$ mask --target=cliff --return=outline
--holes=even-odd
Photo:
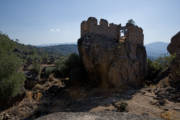
[[[175,58],[172,63],[170,67],[171,72],[169,76],[169,78],[171,82],[174,87],[180,90],[180,32],[177,33],[177,34],[172,37],[171,42],[168,46],[168,48],[167,48],[171,55],[175,55]]]

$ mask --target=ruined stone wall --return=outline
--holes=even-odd
[[[126,32],[127,31],[125,35],[127,39],[125,39],[131,43],[143,45],[144,43],[144,37],[142,28],[139,27],[131,24],[126,24],[126,30],[127,28]]]
[[[112,24],[114,23],[109,24],[107,20],[103,19],[101,19],[99,23],[98,23],[97,19],[93,17],[89,17],[87,21],[83,21],[81,24],[81,37],[82,37],[87,34],[95,34],[102,35],[108,38],[114,39],[118,41],[121,41],[122,37],[120,36],[122,36],[120,31],[124,30],[124,36],[123,38],[124,40],[134,44],[138,44],[143,45],[144,43],[144,37],[142,28],[139,27],[128,23],[125,25],[127,26],[121,27],[121,25]]]
[[[99,23],[99,25],[97,19],[92,17],[90,17],[87,21],[83,21],[81,24],[81,37],[82,37],[88,33],[96,34],[105,36],[109,38],[119,40],[120,34],[120,25],[116,25],[112,23],[110,25],[107,20],[101,19]]]

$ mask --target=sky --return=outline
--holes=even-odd
[[[99,21],[99,19],[103,18],[107,20],[111,23],[125,25],[129,19],[133,19],[137,25],[143,28],[144,32],[144,40],[145,44],[160,41],[165,42],[169,42],[172,36],[176,34],[180,29],[180,0],[0,0],[0,31],[4,33],[9,35],[10,38],[15,39],[19,39],[20,43],[35,45],[43,45],[63,43],[76,43],[80,36],[80,25],[83,20],[87,20],[89,16],[96,17]]]

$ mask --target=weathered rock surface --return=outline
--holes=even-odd
[[[168,44],[168,48],[167,48],[170,53],[171,54],[180,53],[180,32],[177,33],[177,34],[173,36],[169,45]]]
[[[174,36],[172,37],[171,42],[168,46],[168,48],[167,48],[171,55],[172,53],[172,55],[176,54],[176,56],[172,63],[170,67],[171,71],[170,75],[169,76],[171,82],[173,86],[179,89],[180,91],[180,32],[179,32]]]
[[[87,21],[83,21],[81,25],[81,37],[78,41],[78,46],[79,52],[85,67],[88,73],[89,81],[94,85],[100,86],[104,88],[127,88],[127,86],[133,86],[137,87],[141,85],[146,72],[146,52],[145,48],[143,44],[143,30],[137,26],[128,23],[123,27],[120,25],[110,24],[105,20],[101,19],[100,24],[101,25],[97,25],[97,19],[90,17]]]
[[[39,120],[163,120],[161,119],[155,118],[151,118],[148,116],[144,115],[140,116],[132,114],[127,113],[111,112],[99,112],[95,113],[79,112],[75,113],[69,112],[58,112],[60,113],[55,113],[36,119]]]

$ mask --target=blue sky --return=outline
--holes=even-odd
[[[89,16],[93,16],[97,18],[97,19],[104,18],[111,22],[124,25],[130,18],[134,19],[137,25],[143,28],[144,32],[145,40],[145,44],[154,42],[158,41],[169,42],[171,37],[180,30],[180,0],[0,0],[0,31],[9,35],[13,39],[19,39],[21,43],[37,45],[45,44],[64,43],[75,43],[80,36],[80,24],[82,20],[86,20]]]

